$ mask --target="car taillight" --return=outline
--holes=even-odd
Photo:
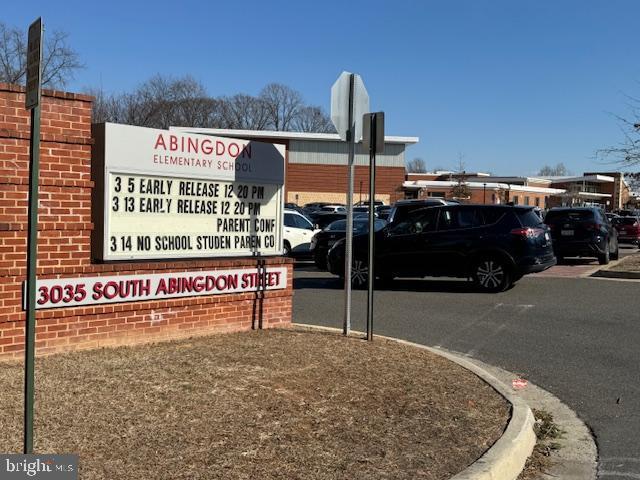
[[[585,229],[589,230],[593,230],[596,231],[601,230],[602,226],[601,224],[595,223],[589,223],[585,224]]]
[[[525,238],[532,238],[544,233],[544,229],[541,228],[523,227],[521,228],[512,229],[510,233],[513,235]]]

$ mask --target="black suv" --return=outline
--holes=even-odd
[[[544,222],[550,227],[551,234],[553,241],[555,254],[559,262],[565,257],[596,257],[600,264],[608,264],[611,259],[618,259],[618,244],[617,231],[601,209],[594,207],[581,207],[579,208],[553,208],[547,212]]]
[[[447,276],[451,277],[472,278],[482,290],[493,292],[506,290],[525,274],[542,271],[556,264],[548,229],[531,207],[484,205],[447,205],[419,209],[409,212],[405,218],[393,221],[376,234],[375,260],[377,277],[387,280],[397,277]],[[354,237],[352,281],[357,288],[366,285],[368,276],[368,235]],[[344,277],[344,241],[339,241],[328,253],[328,270],[334,274]]]

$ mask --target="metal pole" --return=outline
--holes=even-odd
[[[483,183],[483,204],[486,204],[486,183]]]
[[[367,312],[367,341],[373,341],[373,298],[375,275],[374,263],[375,225],[375,182],[376,168],[375,159],[376,137],[376,115],[372,114],[370,125],[370,144],[369,148],[370,168],[369,203],[369,235],[368,266],[369,270],[368,279]]]
[[[351,327],[351,304],[352,290],[351,279],[352,257],[353,221],[353,209],[354,175],[355,171],[354,162],[354,157],[355,147],[354,140],[355,132],[353,115],[354,103],[354,91],[355,75],[351,73],[350,77],[349,100],[349,108],[347,138],[348,150],[348,179],[346,232],[345,247],[345,266],[344,270],[345,292],[345,298],[343,328],[343,335],[349,335]]]
[[[29,180],[28,225],[27,260],[27,312],[25,330],[25,378],[24,391],[25,395],[24,408],[24,454],[31,454],[33,450],[34,389],[35,337],[35,330],[37,247],[38,213],[38,190],[40,143],[40,116],[41,108],[39,104],[31,109],[30,171]]]

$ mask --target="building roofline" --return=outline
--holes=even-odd
[[[342,141],[338,134],[324,133],[291,132],[260,130],[217,129],[213,128],[196,128],[188,127],[170,126],[168,130],[181,131],[179,132],[209,135],[228,137],[234,137],[273,138],[292,140],[306,140],[329,141]],[[385,136],[385,143],[406,144],[415,144],[419,142],[419,137],[399,136]]]
[[[566,189],[561,189],[542,187],[525,186],[521,185],[495,182],[464,182],[468,187],[481,189],[485,188],[492,189],[500,189],[520,192],[541,193],[554,195],[564,193]],[[450,188],[460,184],[456,181],[417,180],[413,181],[407,181],[403,182],[403,187],[408,188],[434,188],[441,187]]]
[[[546,176],[540,178],[551,180],[552,183],[557,183],[576,182],[585,181],[599,183],[612,183],[615,181],[614,177],[598,174],[593,175],[571,176]]]

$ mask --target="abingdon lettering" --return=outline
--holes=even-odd
[[[251,144],[239,144],[235,142],[224,143],[218,140],[214,141],[208,138],[203,139],[194,137],[171,135],[166,135],[163,133],[159,133],[154,146],[154,150],[162,149],[166,151],[198,154],[201,153],[208,155],[214,154],[217,156],[228,155],[234,158],[238,157],[251,159]]]

